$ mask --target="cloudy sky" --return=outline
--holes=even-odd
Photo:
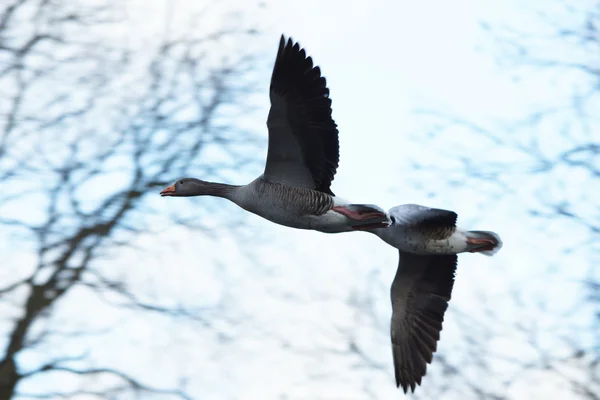
[[[223,53],[240,49],[265,55],[256,76],[264,89],[254,104],[258,109],[248,127],[266,138],[267,88],[280,33],[291,36],[303,45],[327,78],[333,102],[333,117],[339,126],[341,162],[333,187],[335,194],[358,203],[374,203],[386,208],[410,202],[457,211],[462,227],[497,231],[504,240],[504,249],[493,258],[469,254],[461,256],[453,297],[438,349],[453,365],[469,362],[469,348],[464,331],[494,327],[496,334],[481,346],[495,354],[524,361],[536,356],[521,333],[510,329],[516,322],[534,320],[543,327],[556,325],[555,314],[541,315],[536,301],[562,297],[567,301],[550,303],[554,312],[570,308],[578,290],[577,280],[589,265],[589,254],[577,247],[586,234],[574,225],[555,221],[550,226],[531,219],[525,205],[535,206],[535,180],[522,174],[502,186],[484,182],[469,182],[468,176],[457,173],[457,154],[481,168],[495,160],[525,163],[519,154],[494,148],[494,143],[460,128],[447,135],[430,135],[431,125],[423,110],[432,110],[482,124],[518,118],[545,99],[563,96],[568,92],[559,85],[550,88],[544,81],[519,82],[497,63],[493,39],[481,28],[481,21],[530,27],[536,24],[533,1],[528,8],[516,1],[436,0],[412,1],[308,0],[267,3],[236,1],[223,2],[222,10],[243,9],[243,23],[255,24],[262,32],[252,43],[234,43],[223,47]],[[116,276],[136,281],[147,297],[159,296],[164,303],[194,305],[211,325],[171,322],[109,310],[106,305],[83,292],[70,294],[79,300],[63,303],[57,321],[111,327],[111,333],[76,345],[97,354],[98,363],[111,362],[167,387],[186,375],[188,391],[197,399],[337,399],[404,398],[394,385],[389,336],[389,287],[397,266],[397,252],[373,236],[363,233],[328,235],[276,226],[253,215],[244,219],[254,240],[242,242],[216,221],[210,222],[219,235],[216,239],[166,225],[159,236],[139,237],[137,245],[155,250],[150,254],[125,249],[112,264]],[[155,3],[140,0],[130,5],[128,24],[114,33],[115,41],[126,37],[130,46],[142,46],[156,36],[188,28],[189,16],[204,6],[181,0]],[[506,394],[515,399],[569,396],[568,386],[552,384],[543,373],[531,372],[516,380]],[[465,374],[497,390],[518,371],[509,363],[496,362],[493,376],[484,376],[471,366]],[[205,199],[157,199],[153,203],[168,213],[179,207],[200,206]],[[197,30],[239,21],[217,8]],[[442,366],[434,360],[420,390],[426,395],[428,384],[441,384]],[[260,173],[260,167],[234,175],[232,183],[244,183]],[[547,273],[551,267],[561,266],[564,248],[572,248],[568,269]],[[227,213],[241,213],[234,205],[220,200],[211,203]],[[82,318],[82,311],[94,309],[94,319]],[[35,362],[40,355],[23,356],[22,363]],[[517,289],[523,301],[517,305],[511,296]],[[458,387],[456,399],[469,393]],[[546,337],[548,347],[556,344],[552,336]],[[428,167],[414,172],[414,163]]]

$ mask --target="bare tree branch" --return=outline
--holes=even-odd
[[[124,393],[168,395],[184,399],[190,398],[182,389],[165,389],[143,383],[144,379],[129,375],[115,366],[93,368],[82,366],[82,357],[56,356],[25,373],[18,360],[22,352],[40,353],[47,342],[108,333],[101,328],[65,330],[51,324],[62,303],[71,298],[75,289],[83,288],[117,310],[123,309],[194,322],[204,329],[216,329],[206,316],[216,319],[219,314],[204,307],[147,300],[123,282],[102,273],[103,258],[113,250],[132,245],[136,237],[154,232],[151,224],[145,222],[152,214],[147,201],[162,186],[193,170],[209,175],[255,163],[254,152],[239,152],[239,146],[257,146],[259,139],[228,122],[233,109],[245,114],[244,98],[254,92],[253,82],[247,78],[257,60],[242,52],[236,57],[217,58],[222,40],[244,40],[257,31],[251,26],[224,26],[202,31],[203,21],[195,21],[194,29],[157,38],[153,46],[136,48],[115,40],[110,32],[126,25],[123,2],[107,1],[99,5],[83,1],[48,0],[19,0],[0,5],[0,180],[6,189],[0,196],[0,224],[11,233],[19,233],[29,248],[36,251],[34,263],[24,276],[0,288],[0,299],[22,307],[22,313],[10,323],[5,350],[0,357],[0,398],[66,398],[84,393],[104,398]],[[22,382],[57,373],[81,377],[110,376],[122,382],[105,388],[78,391],[26,393],[19,389]],[[203,156],[209,146],[218,146],[224,155],[217,162],[204,163]],[[188,227],[203,227],[201,218],[194,221],[175,220]],[[93,353],[83,358],[93,361]]]

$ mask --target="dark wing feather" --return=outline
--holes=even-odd
[[[406,232],[416,232],[428,239],[433,240],[445,239],[455,232],[457,216],[456,212],[440,209],[436,209],[414,204],[405,204],[407,205],[396,206],[389,210],[389,214],[392,221],[392,230],[395,226]]]
[[[421,226],[431,228],[452,228],[456,227],[457,214],[455,212],[447,210],[432,208],[415,204],[406,204],[390,208],[389,213],[400,225],[411,226]]]
[[[402,386],[405,393],[410,389],[414,392],[416,385],[420,385],[422,377],[426,374],[426,364],[431,362],[439,339],[445,312],[451,297],[457,261],[457,255],[418,255],[400,251],[400,259],[397,272],[391,287],[391,299],[393,312],[391,322],[391,336],[396,383],[398,387]]]
[[[268,180],[282,183],[291,186],[312,189],[331,194],[330,186],[339,164],[339,147],[337,126],[331,116],[331,102],[325,78],[321,76],[319,67],[314,66],[311,57],[307,57],[304,49],[290,39],[286,42],[282,35],[271,80],[270,91],[271,107],[267,122],[269,133],[269,146],[264,177]]]

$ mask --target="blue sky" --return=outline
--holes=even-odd
[[[408,202],[455,210],[464,228],[494,230],[502,236],[505,246],[493,259],[471,254],[461,256],[453,297],[438,350],[455,364],[469,364],[467,333],[489,329],[495,334],[480,346],[498,354],[526,361],[535,356],[523,334],[511,328],[520,320],[550,327],[560,323],[555,312],[567,311],[579,294],[578,280],[591,262],[590,254],[578,245],[585,239],[585,231],[567,221],[544,222],[530,218],[527,207],[536,207],[536,177],[514,174],[504,188],[457,173],[456,154],[469,158],[479,169],[495,159],[526,163],[522,154],[496,148],[492,142],[459,128],[450,135],[429,136],[431,120],[414,112],[430,108],[486,126],[514,119],[541,102],[567,95],[568,87],[550,86],[542,79],[519,83],[496,63],[494,42],[480,27],[481,20],[535,28],[536,17],[518,1],[326,1],[309,0],[301,2],[280,1],[262,8],[255,3],[229,1],[222,9],[239,8],[247,10],[242,23],[257,23],[263,33],[250,43],[223,43],[223,54],[236,49],[264,54],[263,67],[255,73],[264,90],[255,97],[258,109],[248,127],[266,139],[267,87],[280,33],[291,36],[303,45],[327,78],[333,102],[333,116],[340,128],[341,163],[332,188],[341,197],[357,202],[375,203],[385,208]],[[404,397],[394,387],[389,335],[389,288],[397,266],[397,252],[375,237],[364,233],[332,235],[288,229],[250,215],[245,219],[251,233],[259,239],[247,244],[238,241],[216,217],[206,217],[219,235],[215,240],[162,222],[160,235],[140,236],[135,244],[152,252],[123,249],[103,270],[137,286],[139,294],[167,303],[199,308],[212,325],[180,323],[110,309],[84,291],[75,291],[53,319],[56,324],[111,326],[111,334],[67,346],[93,351],[98,364],[111,362],[143,375],[148,382],[175,383],[181,374],[189,377],[188,390],[202,399],[355,399]],[[204,6],[183,0],[151,3],[141,0],[130,4],[127,24],[110,34],[135,49],[149,44],[157,36],[186,29],[195,10]],[[510,398],[570,397],[568,387],[542,372],[529,371],[509,387]],[[466,375],[496,389],[517,370],[508,363],[496,362],[492,378],[466,365]],[[199,206],[206,199],[157,199],[150,202],[165,213],[188,206]],[[434,360],[419,391],[426,397],[428,385],[440,384],[441,365]],[[238,19],[222,16],[215,7],[214,18],[196,29],[240,23]],[[255,168],[232,177],[232,183],[246,183],[262,171]],[[234,205],[220,200],[211,203],[226,213],[241,213]],[[347,351],[352,342],[368,356],[367,360]],[[553,313],[541,313],[536,301],[548,301]],[[557,346],[555,334],[544,335],[545,346]],[[416,173],[411,166],[416,161],[431,168]],[[517,289],[524,302],[517,305],[510,295]],[[34,363],[40,355],[24,355],[21,361]],[[96,311],[93,322],[84,316],[90,308]],[[464,388],[456,388],[455,398],[464,398]],[[588,177],[582,175],[571,183],[576,187]],[[487,306],[496,310],[493,318],[486,314]],[[574,247],[567,260],[562,250]],[[55,351],[62,350],[57,338]]]

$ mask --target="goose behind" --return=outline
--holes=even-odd
[[[392,305],[391,336],[396,383],[406,393],[409,389],[414,392],[416,385],[420,385],[423,377],[426,373],[426,365],[431,362],[439,339],[445,312],[451,298],[458,258],[457,253],[469,252],[493,255],[503,246],[498,234],[490,231],[468,231],[456,227],[457,214],[451,211],[431,208],[413,204],[408,204],[392,208],[389,212],[393,224],[387,229],[378,229],[371,231],[384,241],[399,250],[399,262],[396,275],[391,286],[390,296]]]

